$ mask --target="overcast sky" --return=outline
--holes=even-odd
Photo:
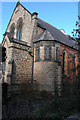
[[[34,12],[38,12],[38,17],[52,25],[58,28],[59,29],[63,29],[65,30],[67,34],[71,35],[71,33],[73,29],[74,27],[75,29],[75,24],[77,19],[78,13],[78,2],[21,2],[22,5],[32,13]],[[14,9],[16,5],[16,2],[2,2],[2,4],[0,4],[1,8],[2,6],[2,12],[1,10],[2,14],[1,16],[2,20],[2,26],[1,24],[2,30],[2,34],[0,34],[0,42],[1,42],[3,38],[3,34],[4,34],[10,19]]]

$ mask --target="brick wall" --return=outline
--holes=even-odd
[[[67,74],[69,78],[70,81],[74,81],[76,79],[76,75],[78,75],[73,71],[75,67],[74,64],[74,57],[76,54],[76,62],[78,66],[78,51],[74,49],[69,47],[62,44],[60,46],[60,57],[62,69],[63,72],[63,52],[66,51],[67,55]],[[64,78],[65,78],[65,77],[64,76]]]

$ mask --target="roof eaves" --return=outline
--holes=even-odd
[[[36,43],[42,41],[56,41],[54,40],[37,40],[32,43]]]
[[[67,46],[78,51],[78,49],[73,46],[69,45],[66,44],[54,39],[55,40],[38,40],[34,41],[34,44],[41,41],[55,41],[59,43]]]
[[[17,39],[11,38],[10,42],[16,43],[22,45],[29,47],[32,47],[26,44],[28,43],[24,41],[18,41]]]
[[[37,26],[45,30],[47,29],[45,28],[41,25],[38,23],[37,22]]]
[[[34,41],[34,42],[37,41],[38,41],[38,40],[42,35],[45,31],[45,29],[41,34],[40,32],[40,36],[39,34]]]
[[[55,40],[53,40],[60,43],[64,45],[74,49],[78,51],[77,48],[73,47],[75,46],[68,45],[59,41]]]

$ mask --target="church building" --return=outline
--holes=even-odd
[[[3,38],[2,44],[6,49],[6,60],[7,61],[3,62],[3,69],[2,82],[5,82],[9,84],[7,85],[13,85],[24,84],[28,81],[34,82],[38,83],[39,87],[40,90],[53,91],[54,91],[55,86],[56,82],[59,86],[61,82],[61,81],[66,79],[72,82],[75,80],[76,80],[78,72],[77,70],[73,70],[78,64],[78,52],[75,46],[75,42],[76,43],[74,39],[68,35],[67,35],[63,29],[58,29],[42,20],[39,17],[38,19],[38,14],[37,12],[31,13],[19,2],[18,1],[14,10],[10,20]]]

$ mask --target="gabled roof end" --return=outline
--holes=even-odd
[[[20,1],[18,1],[16,5],[16,8],[19,4],[20,6]]]

